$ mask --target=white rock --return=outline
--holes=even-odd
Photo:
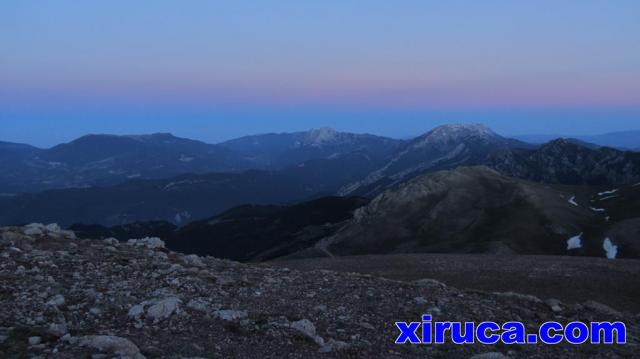
[[[31,346],[40,344],[42,342],[42,338],[38,336],[33,336],[28,338],[28,344],[31,345]]]
[[[220,319],[227,321],[233,321],[246,318],[248,317],[248,313],[246,311],[232,310],[219,310],[214,312],[214,316],[218,317]]]
[[[188,302],[187,307],[194,310],[203,312],[207,312],[209,308],[209,303],[201,299],[193,299]]]
[[[61,337],[68,333],[68,329],[66,324],[64,323],[51,323],[48,328],[47,332],[52,335],[57,337]]]
[[[316,329],[314,325],[309,319],[303,319],[298,321],[290,323],[290,327],[294,329],[315,341],[318,345],[323,346],[325,345],[324,339],[316,334]]]
[[[160,239],[161,238],[153,237],[144,237],[146,238],[138,239],[128,239],[127,244],[138,247],[145,247],[151,249],[161,248],[165,248],[165,242]]]
[[[562,305],[562,304],[559,300],[555,299],[549,299],[545,301],[545,302],[554,313],[558,313],[562,311],[563,310]]]
[[[69,239],[75,240],[77,237],[74,231],[70,230],[60,230],[58,233],[63,236]]]
[[[183,261],[187,266],[198,267],[204,267],[205,265],[202,261],[199,256],[195,255],[191,254],[193,255],[187,255],[183,257]]]
[[[179,299],[174,297],[171,297],[160,300],[151,306],[147,309],[147,316],[155,321],[158,321],[169,318],[174,312],[178,311],[179,305],[183,302]]]
[[[144,314],[144,306],[142,305],[135,305],[131,307],[128,312],[128,316],[131,318],[138,319]]]
[[[102,352],[112,353],[121,357],[121,358],[134,359],[146,359],[140,352],[138,347],[128,339],[114,336],[108,336],[87,336],[67,339],[72,344],[76,344],[80,346],[87,347],[98,350]]]
[[[113,246],[115,246],[119,244],[119,241],[115,238],[111,237],[103,240],[104,243]]]
[[[416,304],[423,305],[428,303],[428,301],[423,297],[417,297],[413,299]]]
[[[63,306],[65,303],[65,297],[59,294],[51,298],[46,302],[47,305],[57,307]]]
[[[60,226],[56,223],[53,223],[46,225],[45,228],[46,231],[51,232],[57,233],[61,231],[61,230]]]
[[[45,230],[45,226],[43,224],[39,223],[32,223],[23,227],[23,232],[24,234],[29,236],[38,235],[43,235]]]

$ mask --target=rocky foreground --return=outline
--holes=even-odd
[[[483,358],[634,357],[640,350],[639,341],[640,315],[616,311],[596,302],[568,305],[555,301],[543,301],[535,297],[510,293],[502,294],[458,290],[428,278],[408,283],[358,274],[321,271],[302,272],[283,268],[271,268],[170,252],[159,239],[149,238],[119,242],[113,238],[101,241],[76,239],[73,232],[61,230],[57,225],[35,225],[0,229],[0,357],[5,358],[273,358],[345,357],[380,358],[404,357]],[[627,324],[630,343],[623,346],[437,346],[400,346],[393,344],[397,334],[394,321],[417,321],[422,313],[432,313],[434,320],[497,321],[523,320],[532,332],[543,321],[623,321]]]

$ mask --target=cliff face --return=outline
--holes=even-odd
[[[398,333],[393,323],[397,321],[415,321],[422,313],[432,313],[437,320],[480,321],[490,319],[498,322],[519,319],[532,324],[554,319],[570,320],[625,320],[630,333],[637,333],[639,320],[631,314],[619,313],[602,305],[550,305],[534,297],[512,294],[491,294],[475,291],[462,291],[432,280],[405,283],[375,278],[370,276],[323,271],[301,272],[284,268],[277,269],[176,253],[166,250],[162,241],[156,238],[136,239],[123,243],[110,239],[100,241],[76,239],[74,234],[55,225],[0,228],[0,356],[8,358],[29,357],[76,358],[81,357],[160,358],[213,357],[274,358],[342,357],[437,356],[463,358],[486,352],[501,352],[526,357],[633,356],[637,351],[637,338],[631,337],[631,343],[619,348],[582,346],[532,346],[515,348],[444,345],[440,347],[396,346],[393,342]]]

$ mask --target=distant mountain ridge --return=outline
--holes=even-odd
[[[376,167],[364,154],[354,153],[337,158],[308,161],[276,171],[251,170],[231,173],[186,174],[175,177],[159,179],[132,179],[116,185],[99,187],[61,189],[4,197],[0,196],[0,223],[7,224],[38,222],[56,222],[64,226],[76,223],[86,224],[117,225],[150,220],[166,221],[181,225],[218,214],[226,209],[244,204],[274,204],[295,202],[333,194],[343,185],[361,178]]]
[[[345,186],[338,193],[345,195],[374,196],[387,189],[392,188],[421,174],[464,166],[486,165],[505,175],[540,182],[560,184],[621,185],[640,181],[640,153],[595,146],[578,140],[568,139],[557,139],[542,145],[534,145],[501,136],[482,125],[443,125],[409,142],[384,165],[361,180]]]
[[[179,138],[169,134],[153,134],[140,136],[87,135],[65,144],[58,145],[48,149],[37,149],[32,147],[10,146],[0,146],[0,169],[0,192],[28,192],[59,188],[101,186],[116,184],[132,178],[162,178],[184,173],[204,173],[216,171],[235,171],[250,168],[250,165],[225,148],[197,141]]]
[[[114,185],[133,178],[151,179],[166,178],[183,174],[198,174],[214,172],[234,172],[252,169],[275,170],[313,160],[320,160],[352,155],[358,153],[372,161],[379,161],[390,153],[401,141],[375,136],[344,133],[325,128],[290,134],[252,136],[215,145],[193,140],[181,138],[165,133],[146,135],[86,135],[70,142],[47,149],[40,149],[28,145],[0,142],[0,193],[35,192],[51,189],[92,187]]]
[[[348,185],[342,188],[340,194],[369,195],[375,194],[389,187],[403,182],[423,173],[463,166],[484,164],[491,154],[518,148],[532,148],[530,144],[500,136],[487,127],[479,124],[469,125],[446,125],[440,126],[408,142],[385,164],[362,180]]]
[[[202,167],[188,167],[193,163],[203,163],[204,168],[212,165],[207,159],[209,155],[215,158],[215,164],[221,164],[219,152],[230,164],[256,166],[247,157],[236,153],[231,149],[178,138],[165,134],[146,136],[107,136],[87,137],[56,147],[45,153],[24,146],[0,145],[0,160],[3,164],[30,163],[34,156],[68,176],[67,168],[83,168],[83,178],[95,173],[97,182],[101,174],[121,175],[107,178],[116,182],[95,187],[64,189],[12,196],[0,195],[0,224],[12,224],[28,222],[49,222],[118,225],[140,221],[161,220],[183,225],[194,220],[215,215],[231,207],[249,203],[266,204],[293,202],[334,194],[354,196],[373,197],[423,174],[466,166],[485,165],[504,175],[539,182],[554,184],[614,186],[640,182],[640,153],[588,146],[576,141],[556,140],[540,147],[500,136],[482,125],[447,125],[438,127],[411,141],[401,143],[374,136],[343,134],[326,128],[299,134],[264,135],[242,140],[243,146],[258,140],[258,148],[264,148],[263,140],[283,136],[287,141],[275,140],[264,153],[285,153],[302,147],[303,158],[313,151],[315,158],[276,169],[197,173]],[[32,172],[21,172],[25,184],[44,180],[38,166],[30,166]],[[116,172],[115,168],[135,169],[140,176],[123,175],[131,172]],[[94,161],[106,155],[114,156],[118,161]],[[167,168],[177,172],[185,170],[191,173],[168,176]],[[48,163],[63,156],[66,163]],[[5,171],[0,178],[10,178],[13,172]],[[106,142],[106,146],[93,146],[99,141]],[[113,141],[123,144],[114,147]],[[167,191],[165,187],[180,191]],[[157,175],[161,178],[144,178]],[[167,162],[179,165],[167,166]]]
[[[221,143],[220,146],[224,147],[242,155],[244,159],[254,164],[257,168],[276,169],[313,159],[327,159],[355,152],[367,154],[374,161],[380,160],[392,154],[405,141],[367,134],[358,134],[339,132],[334,129],[324,127],[303,132],[285,133],[275,133],[247,136]]]
[[[600,146],[605,146],[625,150],[640,150],[640,130],[630,130],[628,131],[624,131],[612,132],[599,135],[581,136],[572,136],[556,134],[554,135],[546,135],[540,134],[524,135],[512,136],[515,138],[527,142],[539,144],[545,143],[560,138],[574,138],[581,141],[594,144]]]

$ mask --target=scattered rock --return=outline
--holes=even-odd
[[[428,301],[423,297],[417,297],[413,299],[415,303],[419,305],[423,305],[428,304]]]
[[[321,346],[325,345],[324,339],[316,334],[316,329],[314,324],[310,320],[306,319],[301,320],[290,323],[290,327],[296,330],[311,339],[317,344]]]
[[[28,344],[34,346],[32,345],[37,345],[41,343],[42,342],[42,338],[38,336],[33,336],[28,338]]]
[[[194,310],[202,312],[207,312],[209,309],[209,303],[202,299],[198,298],[190,300],[187,304],[187,307]]]
[[[183,261],[187,266],[196,267],[204,267],[205,265],[198,255],[187,255],[183,257]]]
[[[122,358],[133,359],[145,359],[145,356],[141,355],[139,348],[134,343],[127,339],[114,336],[99,335],[97,336],[86,336],[67,339],[69,343],[98,350],[102,352],[110,353],[118,355]]]
[[[236,310],[219,310],[214,312],[214,316],[220,319],[227,321],[234,321],[246,318],[248,317],[248,313],[246,311]]]
[[[559,300],[555,299],[549,299],[545,301],[545,303],[554,313],[558,313],[562,312],[563,308],[562,304]]]
[[[129,317],[135,319],[140,319],[140,318],[144,313],[144,306],[142,305],[134,305],[129,309],[128,314]]]
[[[47,305],[55,307],[60,307],[64,305],[65,303],[65,297],[59,294],[51,298],[46,302]]]
[[[179,299],[174,297],[170,297],[158,301],[154,304],[149,307],[146,312],[147,317],[154,320],[154,321],[158,321],[169,318],[175,312],[179,309],[179,305],[183,302]]]
[[[63,323],[51,323],[48,328],[47,333],[53,336],[58,337],[62,337],[66,334],[68,333],[68,329],[66,323],[61,322]]]
[[[32,236],[36,236],[43,235],[45,231],[45,227],[43,224],[39,223],[32,223],[23,227],[23,232],[25,235]]]
[[[146,238],[138,239],[128,239],[127,244],[138,247],[145,247],[151,249],[165,248],[165,242],[160,239],[161,238],[153,237],[144,237]]]
[[[116,238],[111,237],[103,240],[104,243],[112,246],[116,246],[120,243],[119,242]]]

